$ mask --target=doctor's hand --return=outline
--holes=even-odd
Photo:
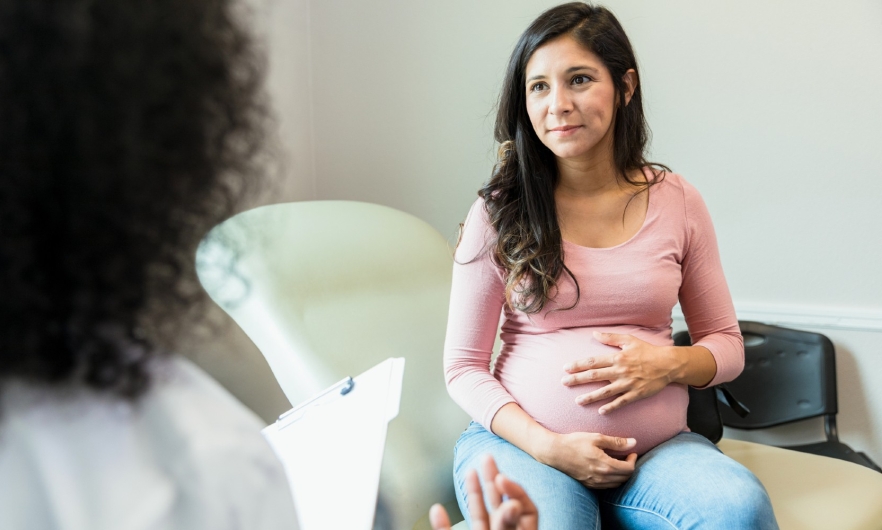
[[[597,411],[602,415],[639,400],[655,395],[674,381],[673,374],[684,369],[687,360],[674,346],[655,346],[630,335],[594,332],[595,339],[604,344],[620,348],[620,351],[591,357],[563,366],[567,375],[561,380],[565,386],[574,386],[591,382],[608,381],[607,385],[588,393],[577,396],[576,402],[582,405],[617,396],[617,398],[604,405]]]
[[[468,472],[466,478],[469,512],[472,530],[538,530],[538,514],[536,508],[524,490],[518,485],[499,473],[492,457],[488,456],[484,463],[482,475],[484,479],[484,489],[487,495],[487,502],[491,505],[492,513],[488,514],[485,507],[484,496],[477,473],[473,469]],[[449,530],[451,525],[447,513],[441,505],[435,503],[430,510],[430,519],[433,530]],[[505,501],[503,495],[508,497]]]

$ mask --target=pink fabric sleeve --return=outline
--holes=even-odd
[[[488,249],[496,237],[487,217],[483,200],[479,199],[473,205],[464,224],[460,241],[455,254],[447,329],[444,352],[444,368],[448,392],[456,403],[489,431],[493,417],[502,406],[515,400],[490,372],[490,363],[504,300],[503,272],[493,262]]]
[[[716,239],[710,215],[703,200],[695,188],[683,180],[687,234],[687,249],[682,262],[682,282],[679,294],[679,301],[694,345],[706,347],[714,357],[716,364],[716,375],[706,387],[733,380],[744,368],[744,353],[743,340],[726,281],[723,272]]]

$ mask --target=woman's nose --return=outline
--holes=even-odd
[[[556,88],[552,90],[549,111],[551,114],[558,115],[565,115],[572,111],[573,108],[571,99],[566,89],[564,88]]]

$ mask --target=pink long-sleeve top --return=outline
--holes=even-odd
[[[707,347],[716,361],[716,373],[709,386],[732,380],[743,370],[743,342],[721,265],[711,218],[698,191],[677,174],[668,173],[662,182],[650,188],[645,222],[630,240],[611,248],[590,248],[563,241],[564,262],[577,279],[582,293],[573,309],[554,310],[571,306],[576,297],[575,283],[565,273],[559,280],[557,296],[540,313],[530,315],[510,308],[504,302],[504,271],[494,264],[488,250],[496,238],[482,200],[477,200],[469,211],[455,257],[444,361],[447,389],[454,400],[488,431],[496,411],[513,401],[544,427],[558,433],[593,432],[636,439],[639,455],[686,429],[687,386],[673,383],[657,394],[601,416],[596,410],[613,398],[585,405],[575,404],[576,397],[608,383],[602,381],[567,388],[561,382],[567,362],[618,350],[594,340],[593,331],[628,334],[655,345],[672,345],[672,310],[678,299],[695,345]],[[498,329],[503,346],[491,371],[491,354]]]

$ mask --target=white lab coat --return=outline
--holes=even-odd
[[[152,388],[134,404],[82,388],[45,388],[19,382],[8,383],[0,396],[0,530],[136,530],[159,529],[204,530],[296,530],[297,522],[293,502],[282,466],[260,434],[262,422],[209,376],[180,356],[157,362]]]

